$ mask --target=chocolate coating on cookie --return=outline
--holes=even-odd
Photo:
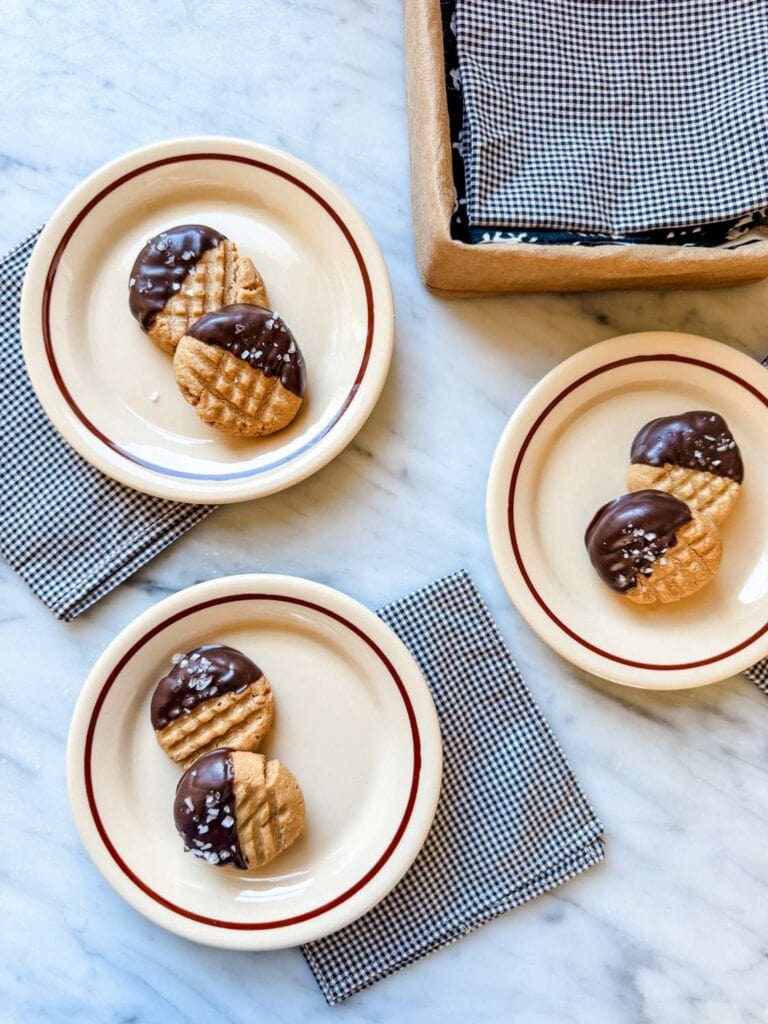
[[[634,439],[631,449],[631,462],[660,467],[669,464],[712,473],[741,483],[744,475],[742,459],[737,445],[723,417],[711,411],[691,411],[682,414],[654,419],[643,427]]]
[[[624,593],[636,587],[638,575],[650,575],[657,559],[663,558],[666,551],[677,543],[677,531],[693,518],[686,503],[664,492],[648,489],[634,492],[612,500],[599,509],[586,530],[585,542],[592,564],[603,581],[615,590]]]
[[[173,660],[174,667],[157,685],[151,701],[151,719],[154,730],[159,731],[184,714],[190,711],[205,700],[217,697],[226,692],[239,692],[261,677],[262,673],[252,660],[236,649],[225,645],[207,644],[187,653],[174,655]]]
[[[277,313],[252,304],[237,303],[206,314],[188,328],[187,335],[201,342],[223,348],[247,362],[252,368],[260,370],[266,377],[277,377],[282,385],[298,397],[303,397],[306,385],[306,372],[303,357],[292,333]]]
[[[218,246],[225,236],[208,226],[197,224],[188,224],[174,227],[162,232],[148,241],[135,260],[130,276],[129,289],[129,303],[131,312],[138,321],[144,331],[149,331],[168,300],[180,290],[185,279],[204,253]]]
[[[235,795],[233,786],[234,772],[231,751],[219,749],[200,756],[182,776],[178,784],[174,801],[174,820],[177,830],[184,841],[186,850],[212,864],[224,866],[230,865],[242,869],[248,867],[239,843],[236,822]]]

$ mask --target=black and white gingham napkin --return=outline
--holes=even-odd
[[[378,615],[393,628],[413,654],[429,684],[439,715],[444,751],[443,787],[434,823],[422,852],[398,886],[371,912],[339,932],[303,947],[303,952],[329,1004],[336,1003],[591,867],[604,857],[602,827],[555,738],[524,683],[482,599],[465,571],[445,578],[382,609]]]
[[[746,671],[744,674],[768,695],[768,658],[759,662]]]
[[[180,504],[144,495],[113,481],[85,462],[59,435],[39,406],[25,371],[19,333],[19,303],[24,273],[38,232],[0,260],[0,378],[3,400],[0,410],[2,449],[0,472],[0,553],[57,616],[69,622],[206,516],[213,507]]]
[[[524,229],[593,233],[597,242],[653,231],[677,244],[695,244],[712,224],[720,244],[723,225],[736,236],[753,223],[762,223],[768,202],[768,149],[764,142],[768,116],[768,0],[570,0],[457,0],[453,18],[459,71],[453,84],[460,90],[463,115],[461,138],[469,229],[489,228],[512,241],[548,241],[593,244],[588,237],[544,237]],[[480,236],[470,241],[508,239]]]

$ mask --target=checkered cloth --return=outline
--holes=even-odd
[[[768,0],[550,0],[456,0],[455,25],[463,106],[461,141],[465,165],[468,218],[472,227],[557,229],[619,235],[691,225],[700,233],[705,225],[746,217],[768,206],[768,146],[764,143],[768,115]]]
[[[746,671],[744,674],[768,695],[768,659],[764,659]]]
[[[169,502],[133,491],[107,478],[77,455],[57,433],[37,402],[24,367],[19,332],[19,304],[23,276],[39,231],[0,260],[0,380],[3,398],[0,410],[2,445],[0,487],[0,553],[57,616],[69,622],[209,514],[213,508]]]
[[[444,748],[443,788],[432,829],[417,860],[393,892],[365,916],[339,932],[303,947],[303,952],[329,1004],[336,1003],[464,935],[497,916],[557,886],[600,861],[604,855],[601,824],[587,800],[560,747],[524,683],[495,624],[467,573],[460,571],[383,608],[379,613],[407,645],[427,679],[438,710]]]

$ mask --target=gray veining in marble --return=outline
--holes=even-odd
[[[0,759],[4,814],[0,888],[0,1020],[11,1022],[279,1022],[518,1021],[522,1024],[765,1024],[768,1014],[768,702],[757,688],[740,678],[697,692],[657,695],[620,689],[577,673],[544,647],[513,611],[494,572],[484,531],[485,476],[495,443],[515,403],[544,372],[585,344],[622,332],[663,327],[699,332],[761,356],[768,352],[768,284],[717,291],[530,296],[447,303],[429,296],[419,283],[412,256],[399,0],[166,0],[162,3],[88,0],[3,0],[0,52],[5,97],[0,108],[0,248],[8,248],[44,221],[71,187],[99,164],[139,144],[186,133],[234,134],[288,149],[334,178],[368,218],[390,267],[398,311],[397,349],[390,380],[370,422],[340,458],[312,479],[275,498],[222,510],[76,623],[59,625],[4,565],[0,569],[0,634],[3,652]],[[115,896],[85,856],[69,817],[63,771],[66,728],[79,685],[102,646],[137,613],[171,591],[222,573],[262,569],[301,574],[338,586],[374,607],[462,565],[477,579],[538,700],[608,827],[606,864],[332,1010],[326,1007],[298,951],[255,956],[203,949],[158,930]]]

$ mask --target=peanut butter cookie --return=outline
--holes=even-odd
[[[174,373],[182,394],[205,423],[226,433],[242,437],[251,437],[273,433],[289,424],[301,406],[306,384],[306,374],[303,356],[290,330],[277,313],[255,305],[234,304],[204,315],[191,326],[179,343],[174,358]]]
[[[707,515],[719,524],[728,517],[739,496],[744,474],[743,464],[738,446],[726,422],[719,414],[709,411],[692,411],[678,415],[654,419],[641,429],[632,443],[628,485],[631,492],[651,488],[669,493],[685,502],[693,512]]]
[[[596,513],[585,534],[585,542],[591,561],[599,576],[612,588],[637,604],[671,603],[693,594],[712,579],[720,564],[722,552],[719,530],[713,519],[693,513],[683,501],[662,491],[648,489],[626,494],[607,503]]]
[[[190,766],[179,781],[174,802],[174,818],[177,829],[184,841],[186,850],[214,865],[248,869],[258,868],[268,863],[289,847],[299,835],[304,824],[305,806],[300,786],[289,770],[279,760],[267,760],[263,755],[224,749],[218,749],[203,755]]]
[[[274,699],[270,684],[260,669],[240,651],[226,645],[208,644],[187,653],[174,655],[172,670],[157,683],[151,704],[151,720],[159,744],[172,760],[185,767],[203,753],[224,746],[250,751],[258,749],[274,718]]]
[[[205,313],[232,303],[254,303],[264,307],[268,302],[263,281],[251,260],[239,255],[236,244],[206,225],[188,224],[170,228],[149,240],[137,257],[131,272],[129,284],[129,300],[130,310],[143,329],[162,350],[171,355],[190,325]]]

